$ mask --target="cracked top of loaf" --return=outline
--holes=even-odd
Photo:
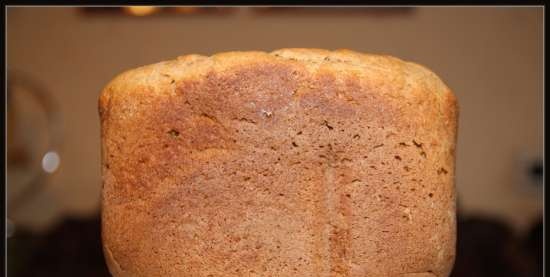
[[[379,93],[392,93],[397,97],[411,98],[419,95],[410,89],[412,85],[422,85],[426,88],[416,92],[433,93],[439,98],[452,97],[450,89],[444,84],[438,76],[424,66],[411,62],[404,61],[398,58],[386,55],[365,54],[346,49],[331,51],[322,49],[300,48],[277,49],[269,53],[258,51],[237,51],[220,53],[211,56],[195,55],[184,55],[173,60],[161,62],[132,69],[124,72],[116,77],[106,86],[101,95],[100,100],[101,105],[105,105],[113,93],[130,94],[146,87],[148,95],[165,95],[170,92],[175,82],[185,79],[201,78],[213,71],[223,72],[233,68],[262,63],[278,65],[286,64],[311,72],[347,75],[365,78],[365,82],[391,83],[396,87],[391,90],[380,90]]]

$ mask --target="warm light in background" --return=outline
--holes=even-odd
[[[129,13],[136,16],[142,16],[149,15],[154,13],[160,9],[159,7],[149,6],[127,6],[129,7],[124,7],[124,10]]]

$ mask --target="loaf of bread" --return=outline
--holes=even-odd
[[[114,277],[212,277],[216,276],[339,277],[442,277],[450,275],[455,255],[455,204],[454,167],[457,124],[457,102],[451,91],[436,75],[424,67],[389,56],[363,54],[347,50],[284,49],[271,52],[228,52],[211,56],[189,55],[127,71],[118,76],[105,87],[99,98],[99,112],[101,120],[103,188],[102,195],[102,235],[105,258]]]

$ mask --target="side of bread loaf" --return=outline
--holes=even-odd
[[[448,276],[453,265],[455,249],[455,210],[454,163],[457,122],[457,103],[451,91],[434,73],[419,65],[388,56],[368,55],[346,50],[330,51],[315,49],[284,49],[271,52],[229,52],[208,57],[192,55],[131,70],[119,75],[105,87],[98,102],[101,120],[103,189],[102,198],[102,232],[106,261],[115,277],[206,276],[439,276]]]

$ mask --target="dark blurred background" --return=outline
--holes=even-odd
[[[457,152],[458,232],[457,257],[452,277],[500,276],[542,276],[542,227],[543,59],[543,7],[498,7],[318,8],[162,8],[145,7],[99,8],[7,7],[8,115],[8,183],[8,277],[45,276],[108,276],[101,247],[99,209],[101,183],[99,125],[97,98],[102,87],[117,74],[127,69],[193,53],[206,55],[233,50],[258,50],[269,51],[284,47],[345,48],[363,52],[391,55],[422,64],[436,72],[455,93],[460,105],[459,131]]]

